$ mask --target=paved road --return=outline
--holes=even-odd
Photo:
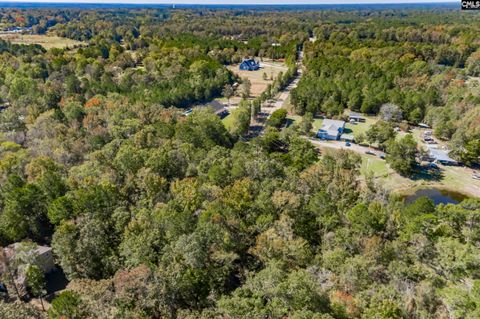
[[[278,93],[276,97],[272,100],[276,101],[272,104],[267,101],[261,106],[261,111],[257,117],[257,120],[251,124],[250,129],[250,137],[262,135],[264,130],[267,119],[271,116],[271,114],[277,110],[282,108],[285,102],[288,98],[292,90],[296,88],[303,74],[302,66],[302,62],[303,52],[299,53],[300,58],[298,62],[298,72],[296,77],[285,89]]]
[[[308,138],[309,141],[316,146],[322,148],[327,147],[325,148],[343,149],[352,151],[361,154],[365,154],[368,152],[372,153],[371,156],[376,156],[381,161],[380,155],[384,154],[384,153],[376,149],[351,143],[351,146],[346,146],[346,143],[341,141],[330,141],[322,140],[314,138]]]
[[[299,70],[297,77],[282,91],[280,93],[274,105],[274,108],[278,109],[282,107],[289,96],[292,90],[297,87],[303,73]]]

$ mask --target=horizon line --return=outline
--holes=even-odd
[[[457,0],[402,0],[393,2],[386,0],[362,0],[358,1],[346,0],[340,3],[334,0],[329,0],[325,1],[319,0],[312,2],[313,1],[299,0],[301,1],[290,0],[284,3],[277,0],[265,0],[257,2],[244,1],[238,2],[238,0],[223,1],[215,0],[204,0],[199,2],[192,0],[183,0],[171,1],[167,0],[159,1],[154,0],[152,1],[147,0],[142,1],[128,0],[124,1],[118,0],[107,1],[95,0],[39,0],[12,0],[2,1],[0,0],[0,3],[19,4],[35,4],[39,3],[46,4],[84,4],[107,5],[191,5],[235,5],[240,6],[263,5],[301,5],[305,6],[312,5],[361,5],[365,4],[400,5],[425,4],[449,4],[457,3],[462,4]]]

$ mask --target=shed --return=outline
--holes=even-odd
[[[352,111],[349,115],[349,120],[352,121],[352,120],[356,122],[365,122],[366,120],[361,114],[353,112]]]

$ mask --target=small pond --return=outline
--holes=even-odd
[[[468,196],[458,192],[442,189],[434,188],[423,188],[418,190],[414,193],[405,197],[405,203],[409,204],[421,197],[428,197],[433,201],[435,205],[442,204],[457,204],[463,200],[468,198]]]

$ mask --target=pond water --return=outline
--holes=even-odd
[[[467,198],[467,196],[461,193],[456,192],[448,190],[433,188],[424,188],[418,190],[414,193],[405,197],[405,203],[409,204],[421,197],[428,197],[433,201],[435,205],[442,204],[450,204],[448,203],[457,204]]]

